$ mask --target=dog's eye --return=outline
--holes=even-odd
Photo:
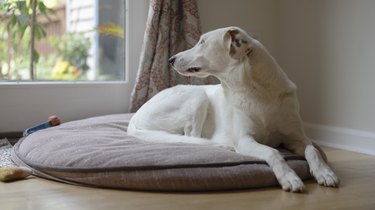
[[[200,39],[202,40],[198,43],[201,45],[202,45],[206,42],[205,41],[204,39]]]

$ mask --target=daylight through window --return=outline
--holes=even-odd
[[[84,81],[118,81],[125,80],[125,0],[29,0],[22,1],[18,0],[0,0],[0,81],[28,81],[32,80],[43,81],[69,81],[73,80]],[[33,11],[35,11],[35,18],[33,18]],[[34,52],[33,58],[30,53]],[[34,8],[33,1],[36,3]]]

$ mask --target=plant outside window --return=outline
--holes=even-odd
[[[32,80],[45,81],[120,81],[125,79],[125,41],[124,37],[125,15],[125,0],[101,0],[97,1],[91,0],[86,1],[72,0],[28,0],[24,1],[8,0],[0,0],[0,48],[5,50],[0,51],[0,82],[9,81],[28,81]],[[33,21],[33,14],[35,14],[35,21]],[[35,10],[32,6],[35,1]]]

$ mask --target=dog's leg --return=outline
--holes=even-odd
[[[238,153],[255,157],[266,161],[273,171],[278,181],[284,190],[294,192],[304,192],[304,184],[294,171],[288,166],[286,162],[277,150],[268,146],[260,144],[251,137],[244,137],[239,140],[237,150]]]
[[[137,137],[141,140],[149,142],[158,143],[180,143],[195,144],[211,146],[221,148],[232,151],[234,150],[233,147],[228,146],[220,144],[215,142],[210,139],[206,139],[198,137],[182,135],[178,134],[172,134],[165,131],[151,130],[147,130],[139,129],[134,126],[134,124],[129,124],[128,130],[128,134],[131,136]]]
[[[339,184],[339,179],[328,165],[317,148],[313,145],[312,141],[303,135],[301,138],[297,138],[297,140],[289,140],[289,142],[285,144],[286,148],[293,152],[297,154],[305,157],[308,163],[310,168],[310,172],[321,186],[322,185],[329,187],[337,187]],[[288,139],[294,139],[292,137]]]
[[[201,100],[203,101],[198,101],[190,106],[195,107],[196,107],[195,111],[190,114],[191,119],[187,120],[185,125],[184,128],[184,135],[189,136],[196,137],[200,137],[202,136],[202,132],[203,126],[207,116],[207,112],[209,108],[209,101],[207,100]]]
[[[320,185],[323,185],[329,187],[337,187],[339,184],[339,179],[323,159],[319,151],[312,145],[314,144],[308,144],[305,149],[305,157],[308,162],[310,169],[311,174],[312,174]]]

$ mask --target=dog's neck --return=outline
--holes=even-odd
[[[284,94],[295,90],[295,86],[288,78],[274,59],[262,45],[258,42],[254,47],[251,53],[238,61],[233,61],[233,62],[224,73],[217,75],[226,94],[227,95],[246,95],[243,97],[253,97],[262,98],[270,100],[277,98],[280,94]]]

